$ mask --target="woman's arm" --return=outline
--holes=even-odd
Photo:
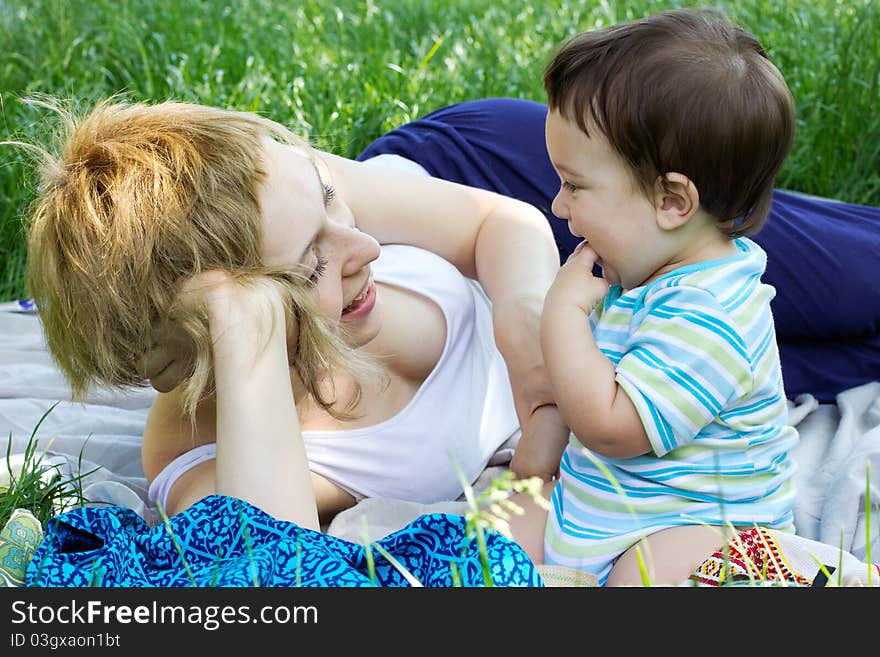
[[[189,303],[203,303],[208,317],[213,346],[216,411],[216,493],[244,499],[279,519],[292,521],[304,527],[319,530],[316,502],[294,401],[288,365],[286,312],[280,294],[269,280],[256,279],[240,284],[217,272],[208,272],[187,283],[184,291]],[[191,495],[185,490],[176,490],[177,496],[187,500]],[[192,486],[198,488],[199,479],[194,472]]]
[[[452,263],[466,276],[479,279],[491,298],[510,295],[543,298],[559,266],[558,253],[547,221],[537,208],[523,202],[491,192],[405,171],[372,166],[327,153],[318,154],[328,165],[334,186],[351,209],[359,227],[382,243],[410,244],[432,251]]]

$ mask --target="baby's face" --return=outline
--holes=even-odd
[[[550,111],[546,123],[546,142],[551,161],[561,180],[560,190],[552,203],[553,214],[568,222],[571,233],[586,240],[596,253],[605,279],[611,284],[618,284],[628,289],[641,285],[665,264],[660,243],[662,236],[657,224],[655,207],[635,180],[628,165],[614,150],[599,129],[591,129],[589,138],[575,123],[564,118],[556,111]]]

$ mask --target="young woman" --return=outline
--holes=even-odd
[[[106,102],[72,125],[61,157],[48,159],[42,188],[31,221],[29,277],[52,353],[77,391],[94,382],[123,386],[150,380],[160,391],[144,432],[143,464],[154,502],[171,516],[213,492],[231,491],[263,506],[273,497],[270,471],[280,462],[255,429],[248,437],[251,462],[241,453],[220,469],[218,380],[212,383],[211,354],[217,341],[204,310],[180,304],[179,293],[195,277],[212,270],[248,284],[273,281],[285,291],[286,310],[297,323],[299,336],[289,340],[288,369],[321,522],[369,495],[427,502],[456,498],[481,472],[500,445],[520,432],[566,433],[552,402],[538,342],[537,325],[543,298],[560,263],[550,229],[539,211],[526,203],[485,191],[406,172],[367,165],[316,151],[277,124],[257,116],[178,102],[149,105]],[[282,497],[266,508],[281,509],[290,501]],[[246,319],[232,313],[227,320],[238,324]]]

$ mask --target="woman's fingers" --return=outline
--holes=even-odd
[[[229,327],[241,321],[241,313],[230,312],[230,308],[249,308],[244,314],[261,312],[264,302],[279,303],[287,295],[282,283],[260,275],[237,281],[223,271],[206,271],[191,277],[181,285],[177,299],[177,311],[182,317],[201,308],[212,318],[212,327],[222,336],[224,327]],[[137,361],[138,371],[158,392],[169,392],[185,381],[192,373],[196,357],[196,346],[191,336],[178,321],[163,319],[156,322],[153,328],[152,345]],[[298,326],[293,313],[285,313],[287,344],[296,345],[298,337]]]
[[[164,347],[164,345],[156,345],[143,354],[137,361],[137,367],[140,374],[145,378],[151,380],[167,368],[171,363],[172,358]]]
[[[190,367],[185,367],[181,361],[175,360],[157,374],[149,378],[152,387],[158,391],[164,393],[172,391],[185,380],[191,369]]]
[[[171,343],[163,343],[155,345],[138,360],[138,370],[145,379],[149,380],[152,387],[160,392],[169,392],[175,388],[184,380],[191,369],[192,361],[192,349],[187,349],[178,340]],[[173,343],[177,347],[171,347]]]

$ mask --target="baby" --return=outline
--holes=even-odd
[[[646,561],[653,583],[680,584],[724,539],[724,527],[760,525],[793,530],[793,461],[787,456],[799,437],[787,423],[787,409],[770,305],[775,289],[761,282],[767,256],[748,236],[761,228],[767,216],[774,180],[792,145],[795,121],[793,102],[784,79],[757,40],[714,10],[677,10],[579,35],[566,42],[546,69],[544,81],[550,108],[546,124],[547,149],[562,184],[551,208],[583,242],[563,266],[545,300],[541,326],[542,345],[558,407],[572,434],[562,458],[544,539],[544,562],[593,571],[603,584],[636,584],[641,581],[639,555]],[[562,446],[547,444],[546,454],[559,454]]]

